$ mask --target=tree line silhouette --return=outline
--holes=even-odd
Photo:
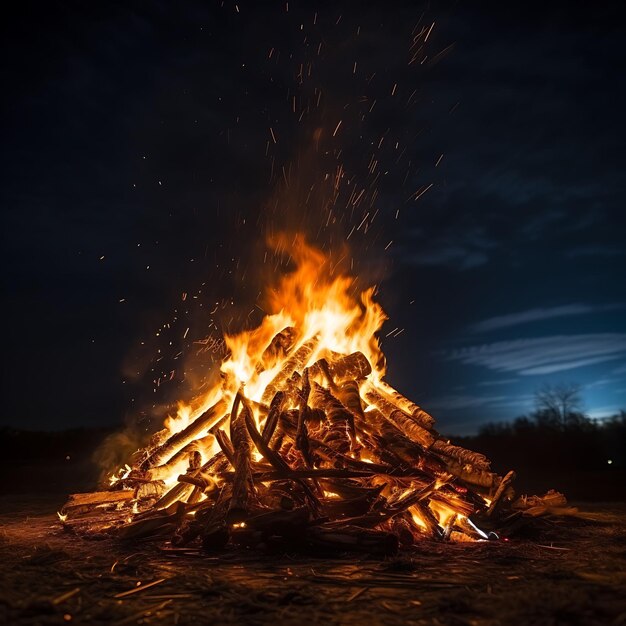
[[[452,437],[453,441],[486,454],[497,471],[505,471],[510,468],[515,469],[524,486],[535,490],[555,486],[552,481],[559,483],[576,497],[616,499],[626,497],[626,411],[622,410],[607,418],[600,420],[592,419],[584,412],[580,387],[571,383],[551,386],[545,385],[535,393],[535,409],[527,415],[523,415],[510,422],[487,423],[480,427],[477,435],[468,437]]]

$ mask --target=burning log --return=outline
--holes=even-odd
[[[352,380],[344,382],[338,391],[339,398],[351,414],[351,418],[348,422],[348,432],[351,442],[351,446],[354,453],[358,456],[360,447],[358,442],[355,424],[355,418],[365,422],[362,405],[359,392],[359,387],[356,381]]]
[[[292,348],[297,338],[297,330],[293,327],[286,327],[275,335],[270,343],[264,351],[259,362],[255,369],[257,374],[262,372],[269,368],[273,367],[280,359],[286,357]]]
[[[468,465],[462,465],[455,460],[450,460],[445,463],[448,471],[465,483],[474,487],[480,488],[487,493],[491,493],[500,484],[501,477],[492,472],[476,469]]]
[[[173,435],[164,443],[151,453],[140,465],[140,469],[144,471],[167,462],[186,445],[196,439],[207,431],[212,425],[216,418],[220,417],[226,409],[226,403],[222,398],[203,413],[183,430]]]
[[[330,370],[329,364],[325,358],[321,358],[308,368],[310,377],[311,380],[324,381],[330,389],[334,390],[336,389],[336,385]]]
[[[358,418],[363,422],[365,422],[365,418],[357,381],[351,380],[352,381],[347,381],[342,384],[338,391],[338,397],[349,410]]]
[[[126,503],[135,499],[135,493],[133,489],[130,491],[111,491],[88,493],[81,493],[71,494],[68,500],[61,509],[60,514],[74,517],[91,512],[96,508],[100,509],[114,507]]]
[[[386,419],[390,420],[396,427],[427,450],[435,442],[435,436],[414,420],[409,416],[383,397],[380,393],[373,389],[365,392],[366,399],[378,409]]]
[[[348,355],[341,355],[329,363],[330,372],[336,383],[342,382],[346,380],[356,380],[365,379],[372,371],[371,365],[365,356],[362,352],[355,352]]]
[[[241,523],[246,519],[248,513],[247,508],[249,495],[252,488],[250,464],[251,460],[250,439],[246,425],[246,420],[252,418],[249,406],[245,404],[237,414],[238,403],[236,399],[233,409],[234,417],[231,418],[231,438],[234,451],[234,463],[235,475],[233,483],[231,499],[226,519],[228,524]]]
[[[176,485],[175,485],[156,502],[153,508],[156,510],[164,509],[173,504],[179,501],[183,501],[190,495],[193,490],[193,485],[182,482]]]
[[[223,454],[230,464],[234,467],[235,465],[235,452],[232,444],[226,433],[222,430],[217,430],[215,433],[215,437],[217,442],[221,449]]]
[[[414,422],[403,412],[397,409],[386,416],[388,420],[411,439],[416,442],[425,449],[429,449],[433,444],[435,440],[431,433]]]
[[[297,370],[303,369],[319,343],[319,336],[316,335],[300,346],[292,356],[287,359],[280,371],[266,388],[262,396],[262,402],[266,404],[270,402],[275,395],[292,375]]]
[[[271,440],[278,424],[279,417],[285,402],[285,394],[280,391],[275,394],[270,405],[267,418],[263,427],[262,436],[265,442],[269,443]]]
[[[207,436],[193,441],[189,443],[172,456],[167,463],[146,470],[143,474],[139,473],[139,475],[150,481],[154,481],[165,480],[175,472],[178,465],[189,460],[190,457],[201,449],[210,449],[215,438],[212,434]]]
[[[488,471],[490,468],[490,461],[483,455],[451,444],[442,440],[435,440],[431,446],[431,450],[443,457],[453,459],[457,461],[461,464],[468,464],[479,470],[484,470]]]
[[[135,490],[135,498],[138,500],[142,500],[148,498],[153,498],[157,499],[162,496],[165,490],[165,483],[161,480],[156,481],[152,481],[139,484]]]
[[[420,407],[405,397],[384,381],[377,382],[377,388],[393,403],[400,409],[409,415],[422,426],[430,431],[433,428],[435,419],[427,413]]]
[[[131,522],[120,528],[118,536],[124,540],[152,537],[165,536],[173,533],[181,522],[184,514],[184,506],[177,506],[172,514],[165,513],[152,517]]]
[[[313,407],[323,410],[327,416],[329,423],[329,427],[323,441],[339,452],[345,453],[350,450],[351,444],[349,433],[354,431],[354,419],[351,413],[345,408],[341,402],[332,395],[329,391],[315,382],[311,398],[311,403]]]
[[[409,508],[409,512],[414,513],[420,521],[426,528],[432,536],[433,538],[444,539],[444,532],[433,512],[429,507],[418,501],[416,502]]]
[[[309,369],[305,368],[302,379],[302,386],[298,395],[298,401],[299,409],[295,443],[297,448],[302,455],[304,462],[307,467],[311,468],[313,464],[310,454],[310,450],[308,438],[308,430],[306,420],[309,410],[308,404],[311,388],[309,377]]]

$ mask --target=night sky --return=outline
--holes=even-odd
[[[390,317],[382,332],[389,382],[435,415],[440,431],[464,435],[487,421],[508,420],[532,409],[533,392],[544,383],[580,383],[587,412],[597,418],[626,407],[626,205],[624,141],[626,34],[618,3],[557,2],[401,3],[241,2],[28,3],[4,20],[2,147],[3,356],[2,423],[21,428],[48,429],[119,424],[132,419],[155,429],[171,403],[201,390],[218,358],[220,333],[259,323],[264,285],[287,266],[263,255],[267,234],[302,229],[320,247],[349,259],[364,286],[376,282],[379,298]],[[336,194],[331,183],[340,165],[344,174]]]

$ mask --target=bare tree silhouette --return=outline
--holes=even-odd
[[[583,403],[580,385],[572,383],[560,383],[555,385],[545,384],[535,392],[535,408],[534,417],[540,423],[556,425],[561,427],[569,425],[578,424],[586,419],[583,413]]]

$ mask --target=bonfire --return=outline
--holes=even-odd
[[[385,379],[385,362],[377,335],[387,318],[371,288],[355,295],[355,278],[335,272],[328,257],[297,236],[289,242],[295,270],[282,276],[268,291],[267,314],[258,327],[224,338],[228,351],[214,387],[188,404],[180,404],[178,411],[124,467],[112,474],[107,490],[71,496],[59,515],[67,528],[86,535],[114,534],[123,539],[157,539],[174,550],[199,549],[208,552],[241,547],[290,552],[335,553],[349,551],[388,555],[428,538],[443,541],[469,541],[494,540],[517,526],[521,518],[565,510],[565,497],[553,491],[542,498],[514,498],[513,470],[502,476],[492,471],[486,456],[452,444],[436,432],[432,416],[392,387]]]

